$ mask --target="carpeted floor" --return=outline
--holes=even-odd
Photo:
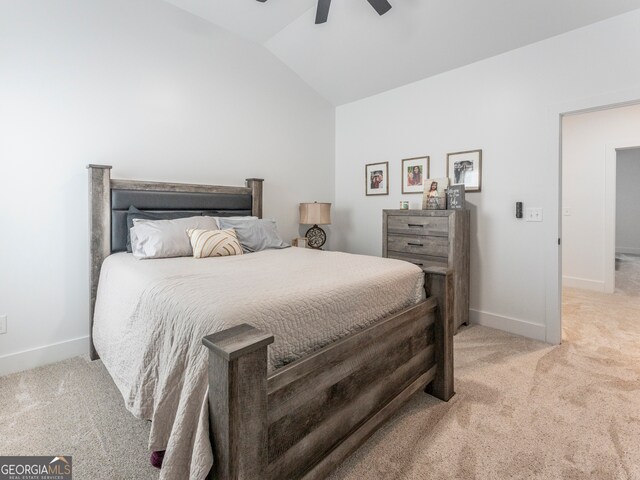
[[[393,419],[378,432],[330,477],[334,480],[385,478],[394,479],[594,479],[640,479],[640,298],[621,294],[607,295],[577,290],[565,290],[563,311],[564,343],[555,347],[478,326],[470,327],[455,336],[456,396],[448,403],[439,402],[426,395],[418,395]]]
[[[615,289],[616,293],[632,296],[640,296],[640,256],[636,255],[622,254],[616,254],[615,269]]]
[[[554,347],[480,326],[470,326],[459,333],[455,338],[456,396],[446,404],[424,394],[417,394],[409,403],[331,476],[332,480],[379,479],[509,479],[640,479],[640,296],[629,295],[622,290],[611,296],[567,289],[564,304],[564,344]],[[147,439],[148,423],[133,418],[122,406],[122,400],[101,363],[76,358],[50,366],[0,378],[0,454],[73,455],[75,479],[157,479],[157,472],[148,465]]]
[[[133,417],[124,407],[122,397],[100,361],[92,362],[87,358],[78,357],[44,367],[0,378],[0,455],[72,455],[75,480],[155,479],[158,471],[149,465],[149,453],[146,448],[149,431],[149,423]]]

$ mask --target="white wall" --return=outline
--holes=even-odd
[[[606,279],[608,269],[614,269],[614,250],[607,251],[607,196],[612,196],[615,206],[615,193],[609,186],[615,187],[615,174],[612,179],[613,185],[607,186],[607,158],[618,147],[626,146],[630,141],[640,145],[640,105],[630,106],[564,116],[562,124],[563,218],[563,285],[573,287],[607,292]]]
[[[617,180],[616,189],[616,252],[621,253],[640,255],[640,149],[620,150],[617,155],[617,165],[616,176]]]
[[[22,0],[0,3],[0,315],[9,314],[8,334],[0,336],[0,374],[85,352],[88,344],[88,290],[87,163],[113,164],[113,177],[166,181],[242,185],[247,177],[265,177],[265,216],[276,218],[285,240],[298,234],[297,204],[302,201],[333,201],[334,155],[334,108],[320,97],[263,47],[236,37],[160,0]]]
[[[446,152],[483,148],[483,191],[467,196],[472,207],[471,304],[473,321],[555,343],[560,342],[559,215],[559,126],[561,113],[594,106],[640,99],[640,11],[631,13],[356,102],[336,108],[336,219],[334,239],[338,247],[353,252],[381,255],[381,209],[397,207],[400,199],[410,200],[414,209],[418,204],[418,197],[400,194],[400,163],[402,158],[431,155],[433,176],[444,175]],[[390,161],[390,195],[385,197],[364,197],[364,164]],[[538,224],[515,219],[515,201],[522,201],[526,207],[544,207],[544,221]]]

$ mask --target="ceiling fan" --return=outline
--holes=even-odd
[[[318,0],[316,15],[315,24],[321,24],[327,21],[331,0]],[[379,15],[382,15],[389,11],[392,7],[387,0],[367,0],[370,5],[374,8]],[[267,0],[256,0],[263,3]]]

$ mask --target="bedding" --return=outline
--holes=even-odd
[[[289,248],[242,255],[199,259],[175,258],[138,262],[131,254],[117,253],[107,258],[102,266],[94,318],[94,344],[103,362],[123,396],[126,406],[135,416],[152,421],[148,448],[154,451],[166,450],[160,479],[205,479],[213,462],[209,436],[208,385],[208,350],[201,343],[204,336],[245,322],[274,335],[275,341],[269,348],[269,370],[272,371],[391,314],[418,303],[424,298],[422,269],[407,262],[389,259],[299,248]]]
[[[224,256],[235,255],[243,255],[242,248],[233,229],[215,230],[189,229],[187,233],[190,239],[194,258],[200,258]]]
[[[193,217],[167,220],[156,220],[134,219],[134,225],[130,232],[133,255],[139,259],[147,259],[192,256],[193,252],[190,240],[187,234],[188,229],[218,230],[218,225],[214,217],[200,216]]]
[[[149,212],[140,210],[134,206],[130,206],[127,212],[127,244],[126,242],[127,252],[132,253],[132,249],[130,232],[134,225],[134,220],[140,219],[147,220],[166,220],[192,217],[197,215],[199,215],[191,211],[178,211],[156,212]],[[213,214],[209,215],[213,217]]]
[[[238,219],[228,218],[218,218],[218,223],[221,228],[226,229],[231,228],[235,229],[239,240],[245,252],[256,252],[268,249],[277,249],[286,248],[290,246],[281,239],[277,232],[276,221],[268,219],[250,219],[242,218]]]

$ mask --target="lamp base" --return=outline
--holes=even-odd
[[[314,225],[306,232],[305,236],[309,247],[315,249],[320,249],[325,244],[326,240],[326,234],[322,228],[321,229],[318,225]]]

